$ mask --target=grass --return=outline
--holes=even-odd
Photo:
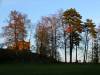
[[[100,73],[100,64],[0,64],[0,75],[99,75]]]

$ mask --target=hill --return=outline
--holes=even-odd
[[[45,56],[47,55],[42,55],[35,53],[33,53],[29,50],[25,50],[21,51],[15,50],[4,49],[0,49],[0,63],[8,63],[6,62],[11,63],[56,63],[57,62],[54,58],[50,57]]]

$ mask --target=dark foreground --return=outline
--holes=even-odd
[[[0,64],[0,75],[100,75],[100,64]]]

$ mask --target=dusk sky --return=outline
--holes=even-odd
[[[93,22],[97,25],[99,25],[100,23],[100,0],[0,0],[0,27],[6,25],[7,22],[6,21],[8,17],[11,10],[16,10],[25,14],[27,14],[29,19],[31,19],[33,26],[36,22],[37,23],[38,20],[40,20],[41,16],[47,16],[51,14],[56,14],[54,13],[58,12],[56,11],[61,9],[66,10],[70,8],[75,8],[82,16],[82,20],[84,21],[88,18],[93,19]],[[1,39],[0,42],[2,41]]]

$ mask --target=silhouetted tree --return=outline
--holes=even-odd
[[[78,33],[82,32],[81,25],[81,20],[82,16],[74,9],[72,8],[67,10],[66,10],[63,15],[63,20],[64,18],[65,24],[67,24],[68,25],[66,31],[67,32],[69,33],[70,45],[70,64],[72,61],[72,52],[74,45],[73,40],[73,36],[74,38],[73,33],[79,32]]]
[[[78,63],[78,62],[77,55],[78,57],[77,53],[78,51],[77,50],[81,40],[80,34],[78,33],[73,32],[73,36],[72,34],[73,38],[73,43],[76,47],[76,63]]]
[[[94,63],[98,63],[99,62],[99,58],[98,53],[99,55],[98,48],[98,40],[96,39],[94,43],[93,50],[93,55],[92,53],[93,58],[92,62]]]
[[[97,30],[97,34],[98,46],[98,51],[99,61],[100,59],[100,25],[99,25],[96,30]]]

